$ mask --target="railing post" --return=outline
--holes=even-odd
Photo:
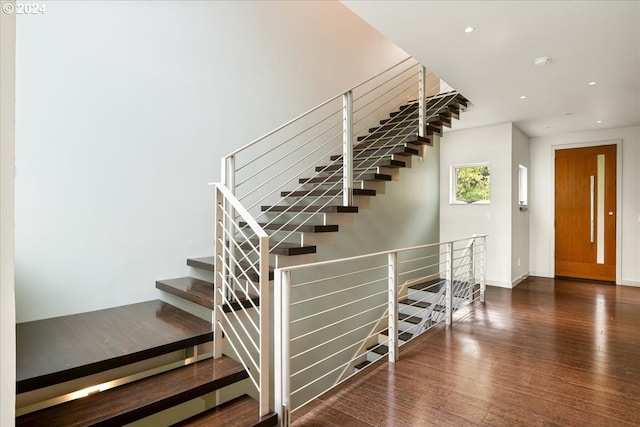
[[[343,206],[352,206],[352,202],[353,170],[353,97],[352,90],[343,94],[343,179]]]
[[[394,252],[388,254],[388,335],[389,339],[388,346],[388,359],[391,364],[398,360],[398,284],[398,253]]]
[[[290,340],[289,329],[289,300],[290,278],[290,271],[283,271],[277,267],[274,273],[274,341],[275,345],[274,352],[274,401],[275,409],[282,427],[289,427],[289,421],[290,403],[289,400],[290,385],[289,344]]]
[[[427,85],[426,81],[427,77],[426,68],[421,64],[419,64],[419,92],[418,97],[419,107],[419,111],[418,115],[419,121],[418,135],[424,138],[426,131],[426,103]]]
[[[486,248],[486,236],[482,236],[482,247],[481,251],[482,267],[482,272],[480,280],[480,300],[483,304],[485,301],[486,279],[486,267],[487,263],[486,256],[487,251]]]
[[[223,219],[224,215],[223,209],[224,197],[219,189],[215,186],[215,197],[214,222],[215,226],[214,235],[215,248],[214,253],[214,308],[212,316],[213,329],[214,333],[213,348],[214,358],[218,358],[222,356],[223,341],[222,338],[222,330],[220,326],[221,316],[220,309],[223,286],[222,282],[227,275],[224,269],[222,259],[224,255],[223,245],[224,231]]]
[[[472,301],[473,299],[474,290],[476,285],[475,272],[475,237],[473,237],[469,248],[469,266],[470,270],[469,275],[469,282],[468,291],[466,292],[468,301]]]
[[[231,274],[230,268],[232,268],[233,260],[235,256],[235,246],[231,241],[234,235],[234,227],[233,220],[235,217],[235,213],[233,208],[229,202],[228,203],[225,198],[224,206],[224,210],[227,214],[223,216],[224,229],[227,231],[224,235],[224,245],[227,249],[227,253],[224,256],[225,263],[227,267],[226,272],[227,275]],[[235,156],[231,155],[222,159],[222,183],[235,197]],[[231,298],[231,290],[229,287],[225,287],[225,294],[227,298]],[[229,281],[234,289],[236,288],[235,282]]]
[[[446,309],[445,314],[445,324],[449,326],[452,325],[452,318],[453,294],[452,290],[453,272],[453,242],[447,243],[446,258],[445,298],[445,305]]]
[[[261,236],[259,248],[260,250],[260,257],[259,272],[260,276],[259,287],[259,299],[260,309],[259,313],[260,331],[260,352],[259,356],[260,370],[260,416],[267,415],[270,411],[269,405],[270,403],[270,386],[269,382],[270,376],[270,364],[269,360],[270,350],[269,346],[270,340],[269,332],[270,328],[269,322],[270,318],[269,308],[270,304],[269,299],[269,236]]]

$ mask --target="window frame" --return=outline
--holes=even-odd
[[[491,205],[491,180],[489,179],[489,200],[482,200],[471,202],[462,201],[457,199],[457,171],[464,168],[487,167],[489,172],[489,178],[491,175],[491,166],[489,162],[481,162],[477,163],[468,163],[451,165],[450,169],[449,196],[449,203],[452,205]]]

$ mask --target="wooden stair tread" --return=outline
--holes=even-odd
[[[261,211],[278,212],[307,213],[358,213],[358,206],[351,206],[329,205],[325,206],[303,205],[296,205],[288,206],[277,205],[273,206],[261,206]]]
[[[379,344],[375,344],[375,345],[368,347],[367,350],[375,353],[381,355],[386,355],[388,352],[388,347],[387,345]]]
[[[422,318],[418,316],[414,316],[402,313],[398,313],[398,318],[399,320],[418,325],[420,322],[421,324]]]
[[[314,233],[318,233],[337,232],[339,229],[338,225],[326,225],[288,224],[266,223],[258,223],[264,230],[277,231],[282,231],[289,232],[293,231],[298,232]],[[247,225],[245,222],[241,222],[238,224],[242,227]]]
[[[395,154],[404,155],[419,155],[419,151],[417,149],[405,146],[403,145],[391,144],[372,148],[364,146],[360,149],[354,148],[354,159],[361,158],[366,158],[370,156],[377,156],[381,157]],[[335,156],[331,156],[331,161],[341,157],[339,154]]]
[[[246,395],[243,395],[237,398],[174,425],[171,427],[201,427],[214,426],[237,427],[269,427],[277,425],[277,414],[271,413],[261,417],[259,415],[259,403],[254,399]]]
[[[355,365],[354,366],[355,369],[360,370],[364,368],[370,364],[371,364],[371,362],[367,360],[364,361],[359,363]]]
[[[156,281],[156,288],[175,295],[192,302],[210,309],[214,309],[214,304],[213,283],[191,277],[181,277],[183,278],[166,279]]]
[[[209,256],[211,257],[207,257],[191,258],[187,259],[187,265],[193,267],[203,269],[209,271],[214,271],[214,256]]]
[[[391,181],[392,177],[391,175],[375,173],[366,173],[358,176],[354,176],[354,181]],[[307,178],[303,178],[299,179],[299,183],[313,183],[320,184],[324,183],[341,182],[343,178],[341,174],[336,176],[321,177]]]
[[[445,279],[433,279],[427,281],[415,284],[409,286],[410,289],[415,290],[431,292],[438,293],[442,287],[446,285]]]
[[[297,255],[316,253],[317,247],[312,245],[302,246],[297,244],[281,242],[277,242],[272,239],[269,240],[270,246],[269,252],[276,255],[292,256]],[[238,244],[241,248],[248,249],[259,246],[257,241],[252,241],[250,242],[246,241],[244,242],[239,242]]]
[[[211,323],[158,300],[83,313],[16,324],[16,362],[17,366],[16,385],[17,394],[82,377],[211,341],[213,336]]]
[[[373,169],[379,167],[395,168],[406,167],[406,162],[398,160],[385,158],[377,158],[366,160],[360,160],[359,162],[357,158],[354,161],[354,170],[366,170]],[[321,166],[316,167],[316,172],[327,172],[339,170],[342,170],[343,166],[341,162],[336,164]]]
[[[428,137],[420,136],[416,134],[400,137],[384,138],[380,138],[375,141],[367,141],[361,142],[354,146],[354,153],[367,149],[384,146],[390,147],[395,145],[408,144],[419,146],[424,145],[432,145],[431,141]]]
[[[405,341],[409,341],[413,336],[413,334],[409,332],[400,332],[398,335],[399,340]],[[388,336],[388,329],[386,329],[380,333],[383,335]]]
[[[332,197],[337,196],[342,194],[342,188],[339,189],[338,188],[323,190],[324,189],[309,190],[287,191],[281,192],[281,197]],[[376,196],[376,190],[372,189],[365,189],[353,188],[351,193],[355,196]]]
[[[40,425],[50,427],[61,426],[121,426],[232,384],[248,377],[247,373],[239,362],[224,356],[218,359],[209,359],[178,368],[82,398],[24,415],[16,418],[16,427]]]

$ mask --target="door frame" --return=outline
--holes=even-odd
[[[551,175],[551,186],[549,192],[551,201],[550,206],[550,216],[552,219],[552,229],[550,235],[550,267],[552,276],[555,276],[555,172],[556,150],[590,147],[605,145],[616,145],[616,155],[617,159],[616,166],[616,277],[615,281],[616,285],[621,285],[621,270],[622,234],[622,139],[614,139],[612,140],[604,140],[566,144],[557,144],[551,146],[551,169],[553,172]]]

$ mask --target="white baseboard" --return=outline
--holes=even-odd
[[[532,271],[529,276],[541,277],[548,278],[553,278],[554,276],[553,274],[548,272],[544,272]]]
[[[626,286],[636,287],[640,287],[640,281],[626,280],[623,279],[621,283],[621,285]]]
[[[523,281],[527,279],[530,275],[528,272],[521,275],[514,280],[512,282],[512,287],[514,287],[516,286]]]
[[[506,282],[496,281],[487,280],[486,283],[488,286],[499,287],[503,288],[512,289],[512,285],[510,282]]]

